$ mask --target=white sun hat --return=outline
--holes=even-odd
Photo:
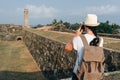
[[[89,26],[90,26],[94,27],[99,25],[101,23],[98,23],[97,18],[98,17],[94,14],[88,14],[85,19],[84,24],[84,25]]]

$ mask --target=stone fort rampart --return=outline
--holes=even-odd
[[[22,36],[25,44],[28,48],[35,61],[36,61],[41,71],[44,75],[46,78],[46,80],[57,80],[65,78],[70,77],[71,74],[75,63],[76,55],[76,51],[72,51],[71,53],[67,54],[65,53],[64,48],[65,44],[54,40],[49,39],[31,31],[28,29],[22,28],[22,26],[21,25],[5,24],[1,24],[0,27],[0,40],[16,40],[17,37]],[[105,72],[120,71],[120,52],[115,51],[107,49],[104,49],[106,59],[105,62],[106,66],[105,68]],[[106,78],[103,80],[110,80],[111,78],[105,76],[104,78]],[[118,74],[119,76],[120,74],[120,73]]]
[[[25,29],[24,31],[23,29],[23,40],[24,42],[28,48],[33,57],[37,63],[39,67],[42,71],[46,78],[50,79],[48,80],[53,80],[51,79],[56,78],[55,80],[63,78],[66,78],[70,76],[72,72],[75,62],[76,56],[76,51],[74,51],[69,54],[65,53],[64,48],[65,44],[57,41],[53,40],[43,37],[36,33],[34,33],[29,30]],[[112,51],[113,50],[104,49],[106,61],[105,59],[106,68],[105,66],[105,72],[119,71],[120,69],[120,52]]]
[[[0,40],[9,40],[7,41],[17,40],[20,36],[21,38],[22,30],[22,25],[6,24],[0,24]]]

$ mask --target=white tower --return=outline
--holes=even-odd
[[[28,16],[28,9],[24,9],[24,27],[29,27],[29,23]]]

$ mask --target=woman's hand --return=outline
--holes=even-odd
[[[67,52],[71,52],[73,49],[73,44],[71,40],[70,42],[68,42],[65,46],[65,51]],[[82,34],[83,30],[80,28],[77,30],[76,31],[75,36],[80,36]]]
[[[82,34],[83,30],[82,31],[81,27],[77,30],[76,31],[75,36],[80,36]]]

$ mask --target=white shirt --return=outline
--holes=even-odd
[[[79,37],[81,36],[76,36],[78,37],[74,37],[73,40],[73,47],[76,51],[77,49],[77,57],[75,65],[73,72],[76,73],[77,71],[78,65],[81,65],[82,60],[83,56],[84,46],[81,38]],[[86,34],[84,35],[88,43],[88,44],[96,37],[89,34]],[[103,39],[102,37],[99,45],[101,47],[103,47]]]

